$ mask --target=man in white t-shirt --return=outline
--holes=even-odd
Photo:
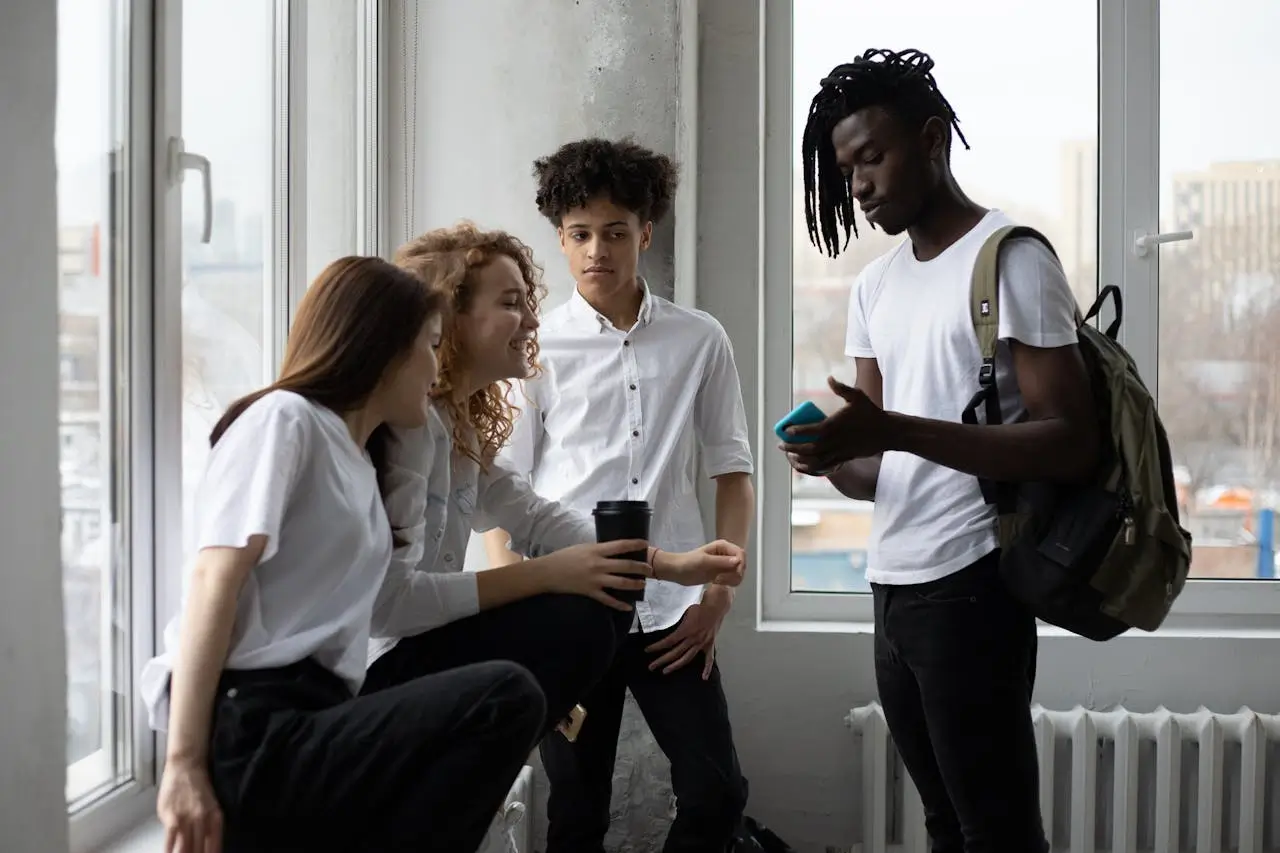
[[[1004,425],[962,425],[960,415],[975,391],[982,362],[969,310],[970,277],[985,237],[1011,220],[999,211],[984,209],[963,194],[949,168],[952,128],[964,143],[954,111],[936,88],[930,57],[915,51],[871,51],[832,71],[813,100],[803,140],[806,210],[811,240],[834,258],[850,235],[855,201],[871,226],[910,238],[861,270],[850,293],[846,351],[858,366],[854,388],[830,380],[845,405],[815,426],[794,429],[795,440],[782,445],[797,472],[827,477],[845,496],[876,502],[866,575],[874,590],[876,683],[891,733],[922,799],[933,853],[1039,853],[1048,849],[1039,808],[1038,765],[1030,713],[1036,654],[1036,626],[1031,614],[1008,594],[999,577],[994,508],[984,501],[977,477],[1000,481],[1069,481],[1088,476],[1095,466],[1099,439],[1087,374],[1076,344],[1076,306],[1061,267],[1051,252],[1034,240],[1013,241],[1001,252],[999,345],[995,367]]]

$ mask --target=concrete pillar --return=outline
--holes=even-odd
[[[66,771],[66,680],[59,535],[56,213],[54,136],[56,84],[56,4],[45,0],[6,0],[0,44],[0,168],[0,280],[0,474],[0,668],[0,847],[13,853],[56,853],[67,850]]]
[[[693,304],[693,200],[696,187],[692,110],[695,85],[696,8],[692,0],[471,0],[464,2],[391,3],[389,101],[390,243],[397,244],[412,234],[468,217],[483,226],[507,229],[529,243],[547,272],[549,307],[563,302],[573,288],[552,227],[535,209],[532,161],[566,142],[592,135],[616,138],[631,134],[641,143],[674,156],[684,164],[683,189],[673,214],[656,229],[654,244],[642,261],[642,272],[660,294]],[[667,763],[629,698],[618,755],[614,813],[623,813],[610,834],[611,850],[659,850],[672,809]],[[467,558],[469,567],[484,566],[483,551],[475,540]],[[540,835],[545,829],[545,812],[539,803],[537,818]],[[545,778],[538,786],[545,799]]]

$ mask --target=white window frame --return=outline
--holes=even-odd
[[[1099,68],[1098,181],[1107,190],[1098,196],[1098,280],[1119,285],[1126,308],[1120,336],[1145,377],[1155,377],[1158,345],[1159,271],[1158,250],[1140,258],[1132,248],[1138,235],[1159,232],[1159,0],[1098,0]],[[793,0],[772,0],[762,5],[761,96],[763,168],[762,231],[764,241],[759,310],[761,321],[758,341],[762,381],[758,447],[772,448],[771,417],[790,409],[792,388],[793,242],[793,10]],[[868,594],[793,592],[791,588],[791,471],[780,453],[764,452],[759,464],[760,600],[757,625],[763,631],[870,632],[873,605]],[[1237,633],[1280,635],[1280,582],[1256,579],[1232,581],[1192,580],[1157,635],[1218,635]],[[1041,626],[1044,636],[1069,635],[1053,627]]]
[[[68,804],[72,853],[95,851],[154,814],[156,787],[163,765],[163,739],[152,732],[135,682],[140,666],[156,652],[161,628],[177,609],[181,587],[182,533],[181,454],[181,281],[182,183],[172,180],[167,163],[169,138],[181,138],[182,0],[132,0],[128,25],[129,102],[127,216],[122,226],[128,240],[121,266],[128,326],[124,331],[129,360],[127,417],[130,467],[121,518],[127,518],[131,560],[121,561],[129,596],[130,656],[121,685],[131,710],[131,730],[123,747],[129,749],[134,778],[105,792]],[[277,21],[273,115],[274,179],[272,213],[271,292],[266,294],[266,342],[277,367],[294,309],[305,290],[305,190],[306,0],[275,0]],[[359,207],[355,251],[375,255],[385,232],[383,156],[386,0],[359,0],[352,14],[358,53],[358,143],[353,164]],[[99,755],[69,767],[69,774],[88,771]]]
[[[153,412],[150,278],[152,268],[150,224],[152,191],[151,68],[152,20],[143,2],[127,3],[128,18],[114,22],[126,48],[120,66],[128,74],[124,123],[126,162],[115,164],[125,178],[115,188],[121,196],[112,212],[121,220],[113,224],[124,240],[114,245],[112,313],[124,326],[111,329],[113,359],[109,372],[113,414],[111,439],[125,467],[115,478],[125,483],[117,497],[116,520],[113,526],[113,585],[120,590],[113,605],[129,623],[126,660],[110,654],[111,686],[117,692],[117,713],[128,714],[128,724],[122,741],[119,721],[104,737],[104,749],[68,766],[68,778],[74,788],[76,777],[99,778],[111,771],[113,751],[120,750],[131,764],[132,778],[124,783],[91,790],[68,803],[70,842],[74,851],[89,849],[102,838],[116,835],[152,807],[154,800],[154,743],[136,687],[137,665],[151,655],[153,646],[153,558],[152,519],[154,506],[152,436]]]

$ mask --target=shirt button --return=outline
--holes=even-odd
[[[639,437],[640,434],[638,430],[636,430],[632,432],[632,436],[635,437]]]
[[[433,538],[436,542],[440,540],[442,536],[442,531],[437,531],[433,534]]]
[[[635,391],[638,387],[634,384],[630,384],[628,388],[632,391]]]
[[[629,347],[630,345],[630,341],[628,340],[624,340],[623,342],[623,346],[625,347]]]
[[[452,563],[454,559],[454,555],[452,553],[448,553],[444,555],[444,561],[447,563]]]
[[[631,483],[634,484],[638,484],[638,478],[632,478]]]

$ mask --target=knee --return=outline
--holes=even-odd
[[[595,670],[606,670],[611,664],[617,648],[629,631],[632,620],[631,612],[617,611],[585,596],[573,595],[552,595],[547,598],[548,620],[572,647],[574,653]]]
[[[488,669],[492,682],[492,695],[498,704],[500,716],[520,734],[528,734],[531,742],[541,735],[547,712],[547,701],[544,692],[531,672],[520,664],[510,661],[492,661],[477,665]]]

